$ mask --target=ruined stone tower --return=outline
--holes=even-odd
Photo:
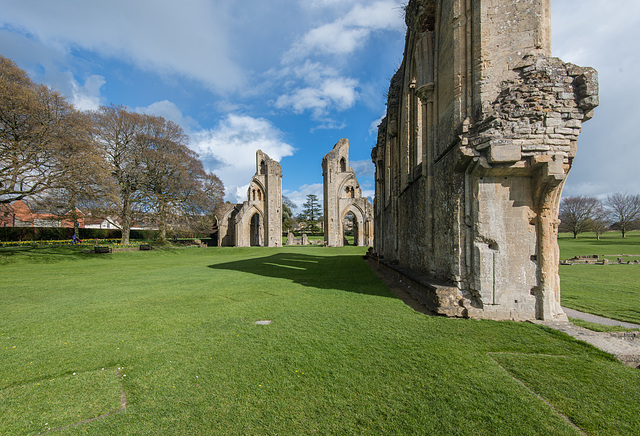
[[[259,246],[278,247],[282,246],[282,170],[280,164],[272,159],[264,152],[257,150],[256,155],[256,172],[252,178],[247,193],[247,200],[241,204],[222,204],[216,210],[216,216],[218,220],[218,240],[220,246],[236,246],[240,247]]]
[[[322,163],[323,173],[324,211],[324,233],[325,245],[333,247],[343,247],[344,222],[347,214],[352,212],[354,219],[354,244],[360,246],[368,246],[373,244],[373,207],[366,198],[362,197],[362,193],[354,172],[349,166],[349,139],[341,139],[323,159]]]
[[[526,320],[563,318],[558,271],[559,253],[557,244],[558,208],[563,186],[575,156],[582,123],[590,119],[598,102],[597,72],[566,63],[551,56],[549,0],[523,0],[515,3],[502,0],[411,0],[406,9],[407,36],[403,62],[390,84],[387,113],[380,126],[377,144],[371,154],[376,167],[375,229],[375,250],[390,268],[415,273],[434,309],[443,314],[481,318]]]

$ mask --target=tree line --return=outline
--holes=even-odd
[[[640,229],[640,195],[617,193],[608,196],[603,200],[595,197],[585,196],[576,196],[563,198],[560,205],[559,217],[561,221],[559,228],[560,232],[572,232],[575,239],[581,233],[589,231],[595,232],[598,239],[602,233],[608,230],[620,230],[624,239],[628,231]]]
[[[58,92],[46,86],[32,82],[26,73],[11,60],[0,56],[0,206],[19,200],[30,199],[45,207],[68,211],[77,231],[78,208],[101,216],[116,215],[121,221],[123,244],[128,244],[131,225],[136,217],[152,218],[157,223],[161,240],[166,240],[167,230],[172,222],[196,231],[205,231],[213,226],[213,209],[224,197],[224,186],[216,175],[205,170],[197,154],[188,148],[189,138],[179,125],[162,117],[136,113],[118,105],[102,106],[97,111],[82,112],[77,110]]]

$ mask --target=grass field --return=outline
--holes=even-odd
[[[612,357],[558,332],[528,323],[480,321],[431,317],[415,312],[392,295],[362,261],[363,248],[290,247],[281,249],[241,248],[178,249],[89,255],[72,248],[0,249],[2,316],[0,320],[0,434],[19,435],[58,429],[57,434],[385,434],[454,434],[495,435],[579,434],[561,415],[565,415],[587,434],[640,434],[640,372],[617,363]],[[271,320],[271,325],[256,325],[260,321]]]
[[[610,318],[640,324],[640,265],[612,264],[608,265],[580,265],[560,266],[562,304],[567,307]],[[559,234],[559,240],[561,259],[566,259],[578,255],[590,255],[597,254],[615,263],[618,255],[639,255],[635,257],[624,257],[625,261],[640,259],[640,232],[628,232],[627,238],[622,239],[620,232],[606,232],[599,242],[593,233],[580,234],[577,240],[571,234]]]

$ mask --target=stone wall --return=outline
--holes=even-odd
[[[247,200],[241,204],[224,203],[216,209],[215,214],[218,220],[218,245],[223,246],[236,246],[240,247],[261,246],[278,247],[282,246],[282,170],[280,164],[272,159],[259,149],[256,153],[256,172],[252,178],[247,193]]]
[[[598,103],[597,72],[550,57],[550,31],[549,0],[522,0],[516,3],[499,0],[411,0],[406,9],[407,35],[403,63],[391,81],[387,109],[371,156],[376,166],[375,228],[375,250],[389,265],[398,265],[458,289],[456,298],[447,299],[449,307],[438,308],[442,313],[481,318],[528,320],[562,318],[558,272],[559,261],[557,243],[558,207],[563,185],[572,164],[582,123],[591,118]]]
[[[330,152],[325,155],[322,162],[323,174],[324,216],[324,237],[326,246],[339,247],[344,246],[344,224],[345,216],[349,213],[354,214],[354,244],[360,246],[373,246],[373,206],[362,194],[360,187],[354,172],[349,165],[349,139],[341,139]]]

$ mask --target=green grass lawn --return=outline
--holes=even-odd
[[[566,307],[614,319],[640,324],[640,265],[612,264],[608,265],[560,265],[562,304]],[[618,255],[640,255],[640,232],[628,232],[627,238],[622,239],[620,232],[606,232],[599,242],[593,233],[581,234],[575,240],[571,234],[560,234],[558,239],[561,259],[566,259],[579,255],[591,255],[595,254],[615,262]],[[624,260],[640,260],[640,257],[629,257]]]
[[[616,362],[612,357],[556,331],[528,323],[482,321],[431,317],[415,312],[392,295],[360,259],[366,248],[287,247],[283,248],[190,248],[89,255],[71,247],[40,249],[0,249],[0,298],[3,303],[0,321],[0,435],[34,434],[57,428],[56,434],[243,434],[425,434],[496,435],[580,434],[561,415],[565,415],[587,434],[640,434],[640,372]],[[271,325],[255,325],[258,320],[272,320]]]
[[[627,328],[620,326],[612,326],[595,323],[579,319],[569,317],[569,321],[573,324],[580,327],[586,328],[593,331],[600,332],[629,332],[640,331],[640,329],[632,328]]]

